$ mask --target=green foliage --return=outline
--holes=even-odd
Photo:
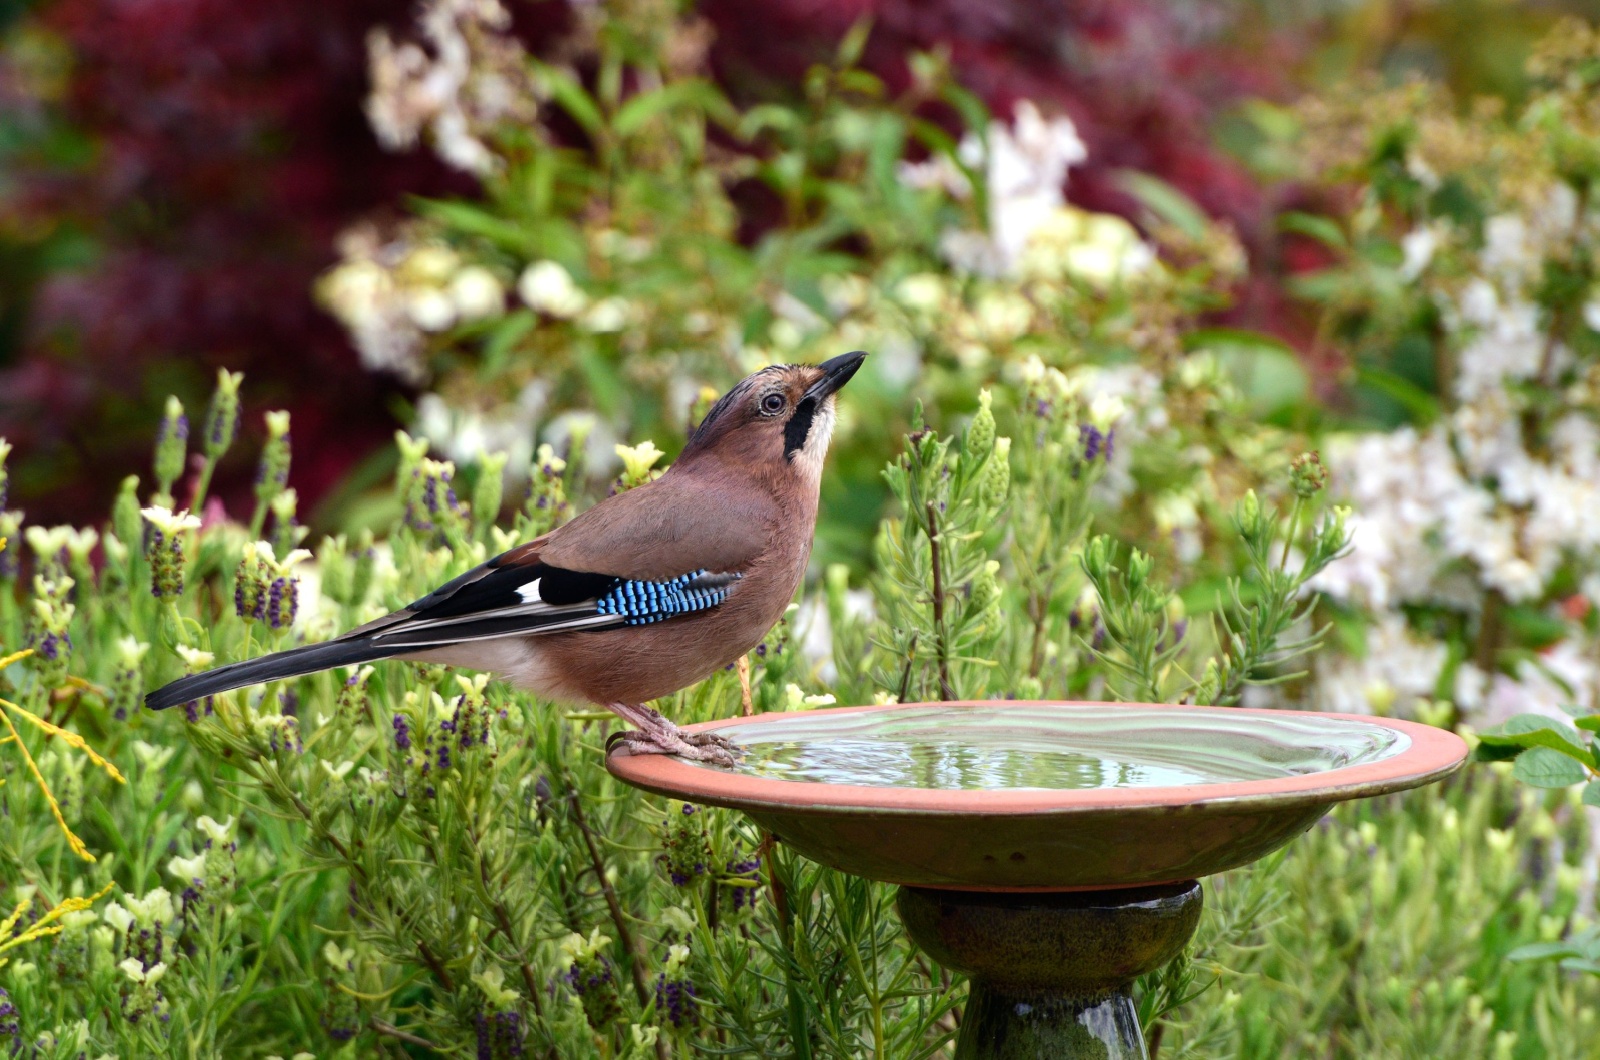
[[[1172,701],[1222,705],[1237,705],[1245,686],[1278,684],[1304,677],[1304,672],[1284,672],[1284,664],[1312,652],[1322,640],[1322,630],[1287,642],[1282,639],[1293,627],[1308,623],[1316,607],[1315,595],[1305,600],[1307,584],[1348,550],[1347,509],[1337,509],[1320,525],[1299,536],[1305,502],[1321,489],[1322,479],[1303,470],[1316,456],[1307,453],[1290,465],[1293,499],[1286,522],[1262,506],[1254,491],[1247,492],[1231,518],[1250,573],[1226,579],[1229,605],[1216,613],[1214,638],[1220,650],[1205,662],[1200,678],[1172,678],[1184,650],[1184,620],[1171,617],[1181,606],[1175,593],[1154,581],[1152,557],[1135,548],[1119,563],[1113,542],[1103,534],[1091,540],[1082,557],[1083,569],[1102,603],[1105,647],[1090,646],[1115,677],[1112,688],[1124,699],[1153,702]],[[1297,544],[1306,550],[1296,569],[1289,569],[1289,556]]]
[[[1451,1056],[1497,1058],[1572,1058],[1593,1056],[1595,985],[1533,958],[1579,951],[1593,932],[1579,902],[1587,828],[1573,798],[1551,803],[1506,779],[1503,766],[1451,780],[1435,797],[1394,797],[1342,807],[1277,857],[1256,868],[1228,874],[1208,885],[1207,903],[1217,915],[1202,923],[1194,961],[1216,985],[1179,1016],[1160,1052],[1160,1057]],[[1270,876],[1273,900],[1261,910],[1258,876]],[[1249,921],[1238,925],[1233,909],[1251,908]],[[1553,941],[1571,929],[1573,942]]]
[[[990,655],[1001,634],[999,561],[991,558],[1009,486],[1011,439],[996,437],[990,392],[984,391],[978,411],[957,448],[915,417],[904,455],[884,473],[904,518],[884,520],[877,539],[876,558],[883,582],[877,594],[883,610],[874,635],[879,647],[898,668],[880,678],[902,702],[982,697],[993,665]]]
[[[34,607],[0,593],[0,640],[57,633],[57,657],[16,660],[4,673],[19,703],[87,735],[129,776],[127,785],[54,752],[37,756],[48,785],[5,784],[0,868],[23,887],[23,914],[58,917],[58,936],[19,936],[0,975],[27,1041],[127,1057],[233,1055],[245,1050],[355,1057],[399,1049],[604,1058],[699,1054],[893,1059],[940,1056],[955,1032],[963,985],[909,948],[892,909],[892,891],[805,862],[734,814],[661,801],[617,784],[600,764],[610,715],[565,711],[474,676],[391,662],[226,694],[157,715],[138,709],[137,693],[178,673],[323,636],[399,605],[506,544],[563,520],[576,466],[549,449],[537,454],[539,479],[508,529],[493,524],[499,500],[479,481],[470,506],[455,495],[456,468],[404,435],[397,487],[406,520],[386,539],[339,537],[284,556],[233,522],[210,525],[152,506],[144,556],[130,549],[97,572],[75,559],[84,535],[64,529],[33,534],[40,564],[64,563],[85,580],[72,605],[43,577]],[[1318,829],[1278,862],[1219,880],[1198,945],[1141,986],[1142,1007],[1163,1055],[1277,1055],[1333,1032],[1353,1056],[1375,1041],[1542,1056],[1555,1015],[1580,1023],[1577,984],[1551,981],[1552,964],[1509,964],[1503,954],[1582,929],[1571,896],[1582,829],[1518,808],[1498,783],[1357,811],[1358,835],[1392,854],[1352,857],[1347,825]],[[817,609],[833,623],[834,690],[850,698],[978,692],[1000,675],[1046,695],[1121,687],[1128,613],[1167,616],[1171,590],[1134,594],[1087,543],[1119,408],[1089,408],[1046,371],[1001,406],[988,394],[958,440],[919,429],[886,472],[903,509],[880,530],[884,561],[865,619],[843,568],[828,570]],[[1283,542],[1300,541],[1308,564],[1342,547],[1342,535],[1257,509],[1236,521],[1244,561],[1223,628],[1273,630],[1260,589],[1302,584],[1283,567]],[[762,710],[833,701],[785,622],[752,657],[753,701]],[[721,673],[664,705],[683,722],[739,711],[738,675]],[[1526,891],[1515,859],[1534,843],[1559,864],[1550,895]],[[1217,644],[1194,636],[1163,657],[1174,672],[1216,659]],[[627,449],[622,489],[649,478],[659,454],[645,444]],[[76,861],[50,818],[49,796],[99,860]],[[105,533],[140,540],[124,512],[138,497],[130,484]],[[1406,966],[1389,966],[1377,931],[1410,941]],[[1483,937],[1440,929],[1440,918],[1486,926]],[[905,667],[899,635],[926,643]],[[1422,897],[1448,891],[1443,915]]]

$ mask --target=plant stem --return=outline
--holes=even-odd
[[[197,475],[196,483],[191,498],[189,508],[195,514],[199,516],[215,469],[215,459],[207,458],[203,463]]]
[[[468,830],[478,865],[480,879],[486,894],[490,896],[490,908],[494,915],[497,926],[515,952],[522,978],[535,1014],[542,1020],[544,1015],[539,995],[539,985],[533,968],[526,958],[526,947],[520,943],[515,933],[509,911],[493,888],[486,861],[482,856],[483,843],[475,825],[469,822]]]
[[[932,609],[941,699],[950,700],[955,696],[950,678],[944,622],[944,590],[937,516],[933,502],[929,500],[925,504],[927,519],[926,530],[930,547],[930,563],[932,575]]]
[[[917,635],[913,634],[908,647],[908,651],[896,698],[897,702],[905,702],[908,695],[914,661],[917,642]]]
[[[1291,507],[1288,525],[1284,540],[1279,566],[1279,570],[1286,570],[1291,548],[1296,536],[1304,502],[1301,497],[1297,496]]]
[[[345,864],[348,870],[358,877],[358,888],[368,883],[368,877],[364,867],[354,859],[347,846],[332,832],[319,827],[310,809],[296,793],[285,785],[275,769],[261,778],[265,781],[268,775],[274,783],[270,785],[279,792],[279,798],[290,803],[312,829],[314,836],[329,844]],[[455,989],[453,979],[442,961],[424,939],[417,939],[416,946],[419,956],[424,964],[444,988],[451,991]]]
[[[567,800],[576,823],[583,837],[589,857],[619,939],[630,958],[630,972],[640,1006],[648,1005],[649,990],[644,975],[644,957],[630,928],[614,888],[606,874],[604,862],[594,835],[588,823],[579,798],[575,780],[570,774],[565,777],[567,788]]]
[[[1030,645],[1029,677],[1037,678],[1042,670],[1044,659],[1044,646],[1049,604],[1049,593],[1035,591],[1030,593],[1028,605],[1029,615],[1033,625],[1033,633]]]
[[[249,536],[252,541],[259,540],[268,509],[268,505],[266,500],[259,498],[253,512],[249,528]]]
[[[784,966],[785,983],[790,1036],[794,1046],[794,1060],[811,1060],[811,1045],[804,1007],[793,971],[795,960],[793,942],[793,913],[786,884],[779,871],[773,850],[777,838],[770,833],[764,833],[760,849],[764,852],[763,863],[767,868],[767,879],[777,917],[780,941],[788,958]]]
[[[1498,590],[1491,590],[1484,598],[1478,634],[1473,651],[1474,663],[1487,674],[1492,674],[1495,668],[1501,637],[1504,599]]]
[[[424,1038],[403,1030],[373,1016],[368,1023],[371,1029],[380,1035],[435,1052],[442,1052],[438,1045]]]

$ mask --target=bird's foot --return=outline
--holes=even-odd
[[[725,767],[734,767],[738,760],[732,744],[725,739],[702,734],[667,735],[631,729],[619,735],[626,754],[666,754]]]
[[[736,766],[740,752],[729,739],[710,733],[684,731],[654,710],[646,707],[624,704],[610,704],[609,709],[636,727],[634,731],[626,731],[617,735],[629,754],[667,754],[726,767]]]

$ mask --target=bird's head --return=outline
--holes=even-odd
[[[813,483],[820,479],[822,465],[835,422],[835,395],[851,378],[868,355],[858,351],[839,356],[817,365],[774,365],[746,377],[720,398],[694,432],[678,462],[682,464],[702,455],[717,455],[738,466],[785,477],[794,473]]]

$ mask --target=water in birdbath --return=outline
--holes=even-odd
[[[980,709],[931,705],[893,711],[850,714],[765,716],[718,729],[745,752],[736,772],[767,779],[862,786],[964,790],[1051,790],[1188,786],[1291,777],[1386,759],[1407,750],[1411,739],[1394,729],[1355,720],[1315,719],[1287,711],[1278,716],[1123,707],[1110,711],[1094,706],[995,703]]]

